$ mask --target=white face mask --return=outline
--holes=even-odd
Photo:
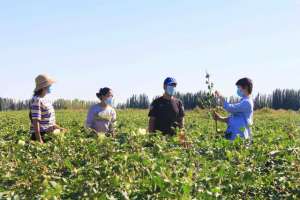
[[[175,86],[170,86],[168,85],[166,89],[166,93],[171,96],[174,96],[176,92],[176,90]]]
[[[106,104],[111,106],[113,103],[113,99],[114,98],[110,97],[108,98],[104,101]]]
[[[237,95],[242,98],[243,97],[246,95],[244,93],[238,86],[237,91]]]
[[[47,94],[51,94],[53,90],[52,86],[49,86],[47,90]]]

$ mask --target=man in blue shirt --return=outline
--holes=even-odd
[[[230,140],[235,140],[239,136],[245,139],[252,139],[250,126],[253,124],[253,117],[254,103],[251,97],[253,86],[252,80],[248,78],[244,78],[239,80],[236,84],[237,88],[237,94],[241,99],[239,103],[233,104],[228,103],[222,95],[216,90],[216,96],[222,103],[225,110],[231,114],[229,117],[223,117],[215,112],[214,115],[215,120],[227,123],[227,129],[225,135],[226,138]]]

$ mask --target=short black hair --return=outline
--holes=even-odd
[[[243,78],[241,79],[236,82],[236,86],[240,86],[244,89],[248,88],[247,89],[250,95],[251,93],[252,95],[253,87],[253,83],[251,79],[249,78]]]
[[[101,97],[106,95],[112,90],[110,88],[106,87],[102,88],[101,88],[97,94],[96,92],[96,96],[100,99],[101,99]]]

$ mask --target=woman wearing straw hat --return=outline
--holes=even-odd
[[[41,143],[45,142],[44,138],[45,134],[56,132],[64,131],[66,130],[60,127],[56,124],[55,116],[55,112],[52,104],[44,98],[47,94],[51,93],[51,86],[55,81],[46,75],[40,75],[35,78],[36,87],[34,91],[34,94],[31,100],[30,105],[30,112],[29,116],[31,121],[31,139],[38,141]]]

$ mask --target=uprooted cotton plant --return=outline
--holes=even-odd
[[[200,99],[200,106],[203,108],[208,110],[208,115],[209,119],[208,123],[208,127],[211,128],[211,133],[215,127],[215,132],[220,132],[218,128],[218,123],[217,121],[213,119],[213,113],[218,109],[217,104],[218,106],[217,100],[216,96],[215,98],[214,84],[211,79],[211,75],[207,72],[206,71],[205,79],[205,83],[207,87],[207,91],[205,97]],[[215,126],[213,129],[213,123],[215,123]]]

